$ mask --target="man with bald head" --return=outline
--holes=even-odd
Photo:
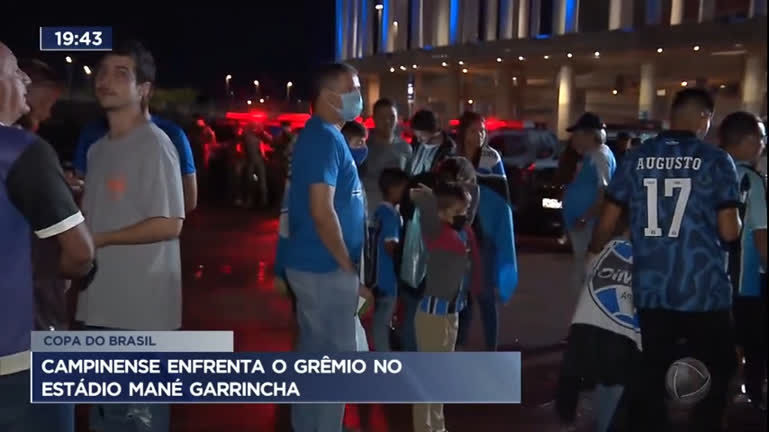
[[[30,405],[29,385],[30,333],[34,327],[35,309],[30,244],[31,232],[41,239],[55,238],[61,250],[59,270],[63,277],[79,278],[93,272],[93,242],[83,223],[84,218],[75,203],[65,179],[56,154],[50,145],[34,134],[11,126],[30,110],[25,99],[30,77],[20,69],[16,58],[7,46],[0,42],[0,236],[3,245],[0,255],[0,326],[4,330],[0,334],[0,431],[17,432],[66,432],[74,430],[74,411],[71,405]]]

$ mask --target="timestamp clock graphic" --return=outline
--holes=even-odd
[[[56,26],[50,27],[44,26],[40,28],[40,51],[108,51],[112,50],[112,28],[104,26]]]

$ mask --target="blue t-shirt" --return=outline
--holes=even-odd
[[[634,300],[638,308],[656,308],[681,311],[705,311],[725,309],[731,307],[731,289],[726,270],[726,249],[719,236],[717,214],[720,209],[738,206],[739,199],[736,169],[732,159],[725,151],[699,140],[693,133],[668,131],[630,151],[608,189],[607,199],[629,208],[631,239],[634,257],[633,280]]]
[[[743,225],[740,240],[739,250],[731,251],[729,255],[729,267],[731,279],[735,286],[737,295],[745,297],[758,297],[761,293],[761,273],[765,273],[766,269],[762,266],[760,254],[754,240],[755,231],[767,230],[766,180],[761,174],[748,164],[740,162],[737,166],[740,190],[741,214]]]
[[[563,211],[566,229],[571,228],[595,203],[599,196],[599,192],[607,187],[613,176],[616,168],[616,159],[607,145],[601,145],[598,149],[584,156],[582,166],[572,182],[566,188],[563,200]]]
[[[310,213],[309,192],[311,185],[320,183],[335,187],[334,206],[342,231],[343,237],[352,262],[358,262],[361,256],[364,239],[364,204],[361,185],[356,166],[344,137],[336,127],[317,117],[312,117],[306,124],[295,143],[292,163],[291,186],[288,199],[288,208],[290,208],[289,227],[290,235],[286,244],[286,267],[304,272],[325,273],[337,270],[339,265],[320,240]]]
[[[402,223],[402,219],[399,213],[391,203],[383,202],[376,209],[374,215],[374,238],[371,240],[376,242],[377,247],[376,254],[376,289],[381,295],[394,297],[397,296],[397,278],[393,259],[386,250],[385,244],[390,241],[398,242]]]
[[[187,175],[194,174],[196,171],[193,155],[190,143],[183,129],[171,121],[153,115],[150,120],[162,130],[166,133],[177,150],[182,175]],[[103,119],[88,124],[82,129],[76,147],[73,160],[73,166],[79,173],[84,174],[87,172],[87,155],[91,145],[108,133],[108,123]]]

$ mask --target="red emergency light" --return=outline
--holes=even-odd
[[[523,121],[517,120],[502,120],[494,117],[490,117],[485,120],[486,129],[490,132],[502,129],[525,129],[527,124]],[[455,128],[459,126],[459,119],[453,119],[449,121],[449,127]]]
[[[225,118],[231,120],[235,120],[245,122],[261,121],[267,118],[267,114],[263,112],[259,111],[254,111],[245,113],[239,112],[228,112],[225,114]]]

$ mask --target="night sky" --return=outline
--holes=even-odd
[[[158,87],[193,87],[210,96],[224,94],[224,76],[233,74],[232,86],[236,93],[253,91],[253,80],[258,79],[265,94],[282,95],[287,81],[293,81],[298,96],[307,92],[308,74],[317,63],[334,60],[334,0],[259,0],[240,5],[221,1],[210,2],[208,7],[191,7],[187,1],[181,8],[175,4],[162,7],[174,13],[158,12],[158,7],[144,7],[145,2],[102,2],[98,8],[65,2],[55,7],[43,6],[34,1],[18,2],[28,4],[3,8],[3,19],[0,25],[0,39],[20,57],[40,58],[64,73],[64,55],[72,55],[78,63],[94,65],[102,53],[39,53],[38,30],[41,25],[94,25],[113,26],[113,39],[134,38],[143,42],[154,54],[158,68]],[[160,5],[160,0],[149,4]]]

